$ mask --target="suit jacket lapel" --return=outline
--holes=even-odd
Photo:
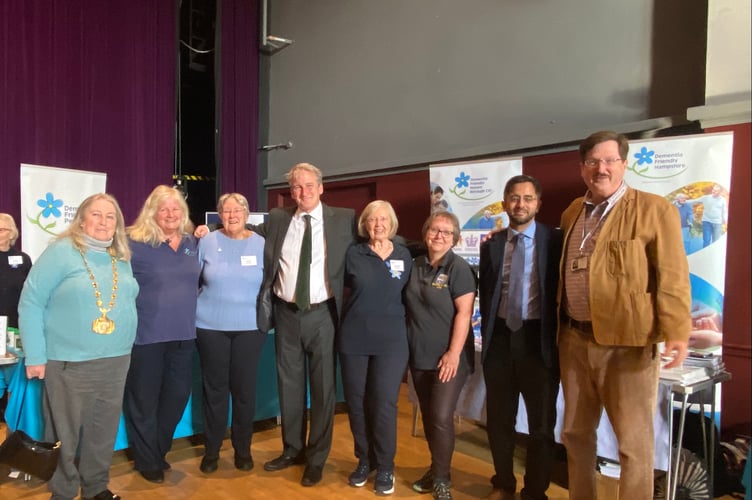
[[[501,291],[503,280],[503,275],[505,248],[507,237],[507,229],[504,229],[494,238],[491,241],[490,255],[493,261],[494,268],[496,271],[496,277],[494,289],[492,297],[491,311],[494,317],[498,316],[498,312],[501,296]]]

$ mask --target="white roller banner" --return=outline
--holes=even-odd
[[[65,230],[75,215],[79,205],[84,199],[93,194],[106,191],[106,174],[102,173],[27,164],[21,164],[20,173],[22,250],[30,256],[33,263],[53,238]]]
[[[491,229],[507,227],[508,219],[502,205],[504,187],[508,179],[522,173],[522,157],[512,157],[470,162],[435,165],[430,166],[430,182],[429,191],[431,212],[442,210],[450,211],[458,217],[462,233],[460,240],[453,251],[465,259],[472,265],[478,265],[480,244]]]

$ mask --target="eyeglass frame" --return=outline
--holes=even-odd
[[[586,159],[581,162],[582,165],[588,168],[595,168],[599,167],[602,162],[606,167],[610,167],[618,163],[626,161],[625,159],[618,157],[614,158],[608,158],[602,159],[590,158]]]
[[[439,235],[445,240],[454,237],[454,231],[450,230],[442,230],[432,227],[426,228],[426,234],[430,236],[431,235],[435,236]]]

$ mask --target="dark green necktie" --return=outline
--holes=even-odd
[[[298,308],[303,311],[308,309],[310,305],[310,270],[312,258],[311,216],[308,214],[303,215],[305,222],[305,230],[303,236],[299,261],[299,267],[296,285],[295,296],[295,301]]]

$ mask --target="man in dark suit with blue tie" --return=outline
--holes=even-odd
[[[535,178],[525,175],[510,178],[505,187],[503,204],[510,221],[509,227],[483,242],[480,249],[479,294],[481,319],[483,369],[487,391],[487,431],[495,469],[491,499],[511,500],[515,498],[516,480],[513,471],[513,459],[515,444],[515,423],[518,410],[519,394],[523,396],[528,418],[528,429],[526,469],[521,497],[525,499],[545,499],[550,480],[554,449],[554,432],[559,375],[556,341],[557,323],[556,298],[561,250],[561,232],[534,221],[541,204],[541,186]]]
[[[259,304],[259,328],[266,331],[274,324],[283,445],[282,455],[264,464],[266,471],[282,470],[294,464],[306,463],[301,485],[312,486],[321,480],[323,468],[331,447],[335,404],[335,362],[334,339],[342,304],[343,285],[346,250],[357,238],[356,218],[353,209],[330,207],[319,201],[323,191],[322,172],[316,167],[306,162],[294,166],[286,175],[296,206],[272,209],[266,222],[256,229],[266,238],[264,253],[264,274],[260,297],[271,297],[271,310]],[[310,430],[306,444],[306,378],[310,385]]]

